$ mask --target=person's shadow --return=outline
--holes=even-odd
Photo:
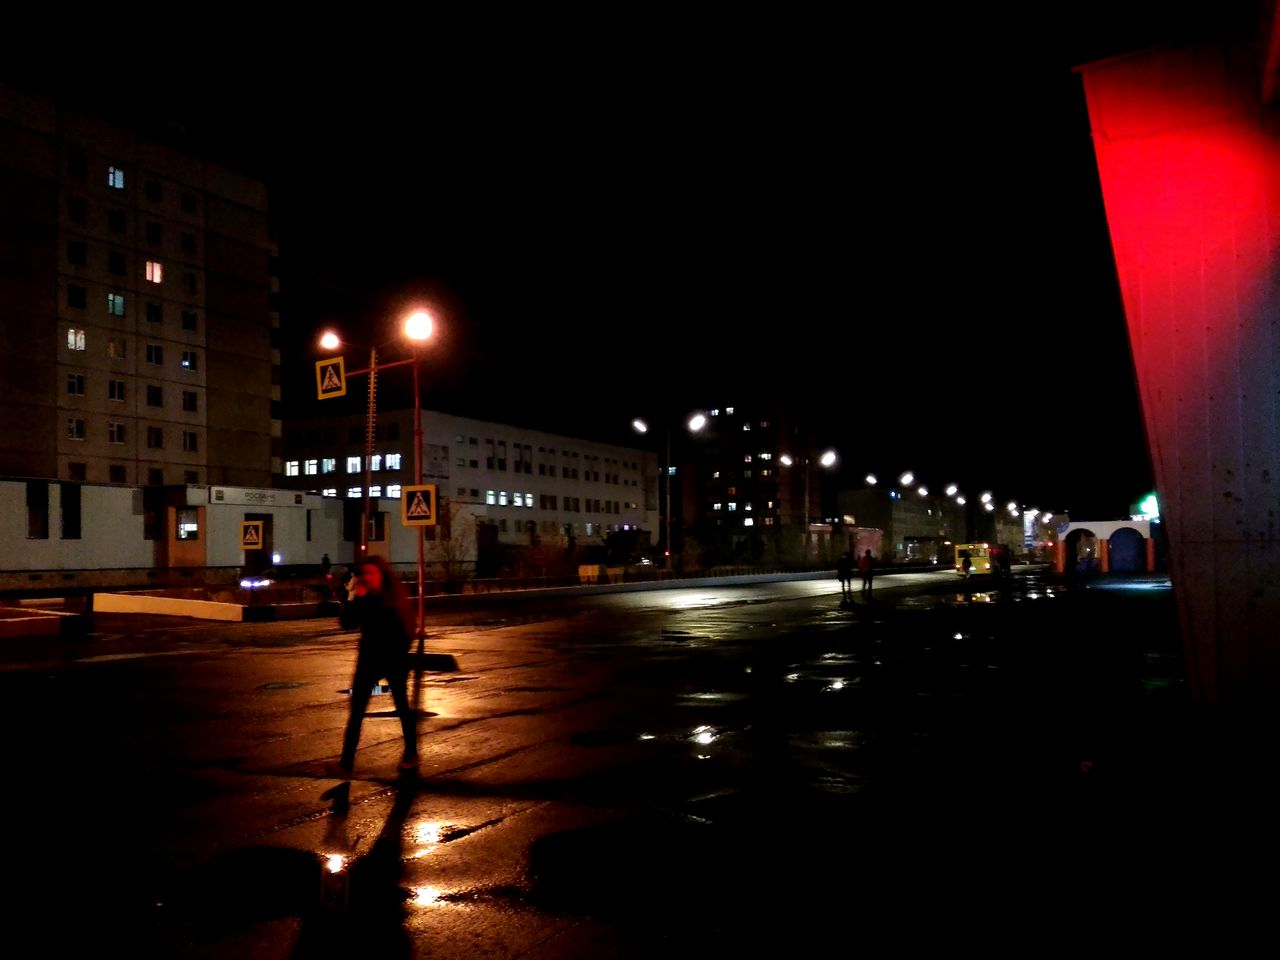
[[[318,902],[303,919],[303,925],[291,957],[295,960],[311,960],[367,954],[386,960],[412,957],[412,945],[404,926],[407,891],[401,886],[404,826],[419,788],[417,776],[404,776],[398,782],[395,801],[377,838],[368,852],[345,867],[344,895],[329,903]],[[333,800],[334,834],[347,812],[348,794],[338,787],[325,795]]]

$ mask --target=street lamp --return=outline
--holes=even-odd
[[[667,565],[669,570],[672,544],[671,537],[671,517],[672,513],[671,492],[671,428],[669,422],[664,429],[665,436],[666,462],[664,466],[665,478],[664,544],[664,554],[668,561]],[[686,422],[687,429],[694,434],[700,431],[707,425],[707,417],[701,413],[694,413]],[[637,417],[632,420],[632,428],[637,433],[643,435],[649,432],[650,427],[644,419]]]
[[[393,340],[369,348],[370,360],[368,369],[348,371],[348,376],[369,374],[366,416],[364,466],[363,507],[359,551],[361,557],[367,555],[370,520],[370,489],[376,418],[376,388],[378,371],[411,363],[413,370],[415,465],[415,486],[421,486],[423,477],[423,434],[422,430],[419,345],[431,338],[434,328],[434,319],[426,310],[416,310],[405,318],[402,328],[403,337],[410,343],[413,354],[412,358],[379,364],[378,351],[397,341]],[[418,653],[423,653],[425,541],[425,530],[418,526],[417,587],[418,606],[417,615]],[[344,344],[335,332],[327,331],[320,337],[320,345],[328,351],[338,348]]]
[[[803,476],[803,505],[802,512],[804,556],[807,562],[809,555],[809,543],[810,483],[809,468],[811,459],[807,454],[799,458],[804,469]],[[838,461],[838,455],[834,449],[828,448],[818,458],[819,465],[825,468],[830,468]],[[779,457],[779,462],[784,466],[790,467],[795,463],[795,459],[789,453],[782,453]],[[869,482],[874,483],[874,477],[868,477]]]

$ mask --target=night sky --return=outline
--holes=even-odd
[[[362,340],[391,338],[390,319],[408,302],[431,302],[443,334],[429,351],[427,407],[628,443],[630,418],[778,396],[815,412],[820,442],[839,449],[846,478],[910,468],[936,487],[951,482],[1082,516],[1121,515],[1152,483],[1081,86],[1071,66],[1201,31],[1196,18],[1171,19],[1157,4],[1065,3],[1022,19],[902,12],[831,20],[734,12],[723,19],[508,21],[462,30],[440,24],[384,22],[343,38],[237,47],[244,70],[188,70],[191,80],[123,68],[108,96],[66,70],[7,68],[6,77],[149,123],[180,120],[192,144],[267,179],[280,246],[289,409],[309,414],[314,333],[333,322]]]

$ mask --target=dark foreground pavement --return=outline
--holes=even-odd
[[[345,717],[353,643],[331,623],[217,625],[100,617],[100,634],[55,660],[10,662],[0,676],[10,748],[6,794],[5,955],[172,957],[622,957],[819,955],[947,949],[1018,953],[1195,943],[1228,949],[1269,919],[1275,890],[1275,752],[1268,738],[1214,732],[1187,705],[1168,584],[1147,580],[1070,588],[1033,574],[1004,589],[963,591],[949,576],[882,581],[872,599],[841,608],[829,582],[690,589],[454,611],[432,618],[432,649],[454,653],[461,670],[423,677],[422,778],[396,779],[397,733],[387,697],[374,699],[350,788],[326,776]]]

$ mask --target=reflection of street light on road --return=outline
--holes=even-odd
[[[671,496],[671,475],[672,471],[671,454],[671,428],[667,424],[665,431],[666,462],[664,466],[665,478],[664,542],[664,557],[671,558],[671,517],[672,513]],[[707,417],[700,412],[689,417],[686,425],[689,431],[695,433],[701,431],[707,423]],[[649,425],[644,419],[637,417],[632,420],[632,428],[637,433],[643,435],[649,432]]]

